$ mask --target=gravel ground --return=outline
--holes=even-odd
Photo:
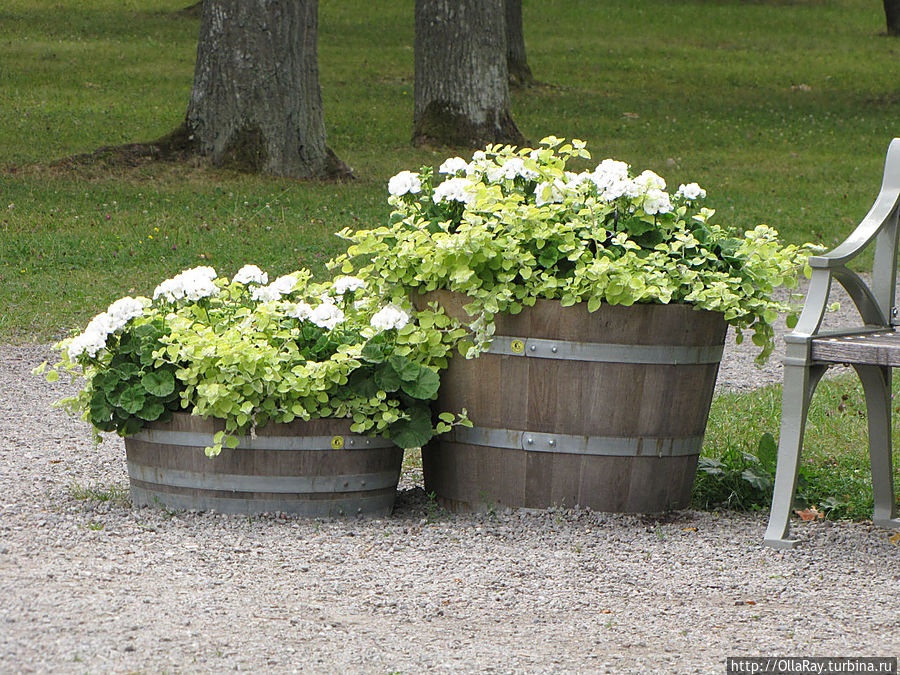
[[[682,511],[663,518],[604,514],[575,509],[458,516],[441,512],[428,501],[415,475],[404,475],[395,514],[389,519],[312,521],[275,515],[254,518],[130,508],[126,500],[79,499],[79,489],[127,490],[124,447],[118,438],[93,447],[87,426],[48,405],[71,388],[61,383],[46,385],[29,371],[48,355],[42,346],[0,346],[0,673],[253,672],[370,673],[469,672],[724,673],[726,655],[893,656],[900,654],[900,550],[884,532],[864,523],[797,523],[794,528],[803,545],[789,552],[761,547],[766,515]],[[724,389],[781,381],[778,364],[757,370],[748,351],[729,345],[719,382]]]

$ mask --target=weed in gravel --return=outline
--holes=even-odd
[[[446,515],[445,509],[437,502],[436,493],[434,491],[427,493],[427,502],[425,503],[426,519],[429,523],[435,522]]]
[[[100,485],[83,486],[77,483],[72,483],[69,487],[69,491],[72,497],[77,500],[82,501],[88,500],[98,502],[109,503],[121,506],[130,506],[131,504],[128,489],[114,484],[106,486]]]

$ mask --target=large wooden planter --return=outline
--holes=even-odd
[[[456,356],[443,377],[438,407],[443,410],[467,409],[474,428],[457,428],[422,450],[425,487],[449,510],[462,511],[504,506],[534,508],[577,505],[603,511],[650,513],[688,505],[727,328],[722,314],[696,311],[687,305],[604,306],[590,314],[584,305],[565,308],[555,301],[539,301],[519,314],[497,316],[497,333],[490,352],[469,360]],[[452,315],[461,316],[466,297],[442,291],[425,297],[438,300]]]
[[[393,507],[404,451],[386,440],[350,433],[350,420],[318,420],[266,425],[256,430],[256,438],[245,437],[236,449],[225,449],[215,458],[206,457],[204,448],[212,444],[213,434],[223,427],[222,422],[177,413],[169,423],[150,423],[140,433],[125,438],[132,501],[136,506],[157,505],[175,509],[214,510],[221,513],[250,514],[265,512],[285,512],[315,517],[354,515],[389,515]]]

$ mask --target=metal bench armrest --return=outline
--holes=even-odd
[[[843,266],[858,255],[872,242],[892,216],[900,199],[900,138],[894,138],[888,149],[882,186],[874,204],[864,218],[850,235],[839,245],[828,253],[809,257],[809,265],[815,269],[825,268],[830,269]]]
[[[869,212],[845,241],[829,252],[809,257],[809,263],[813,271],[809,289],[799,321],[792,335],[803,338],[815,335],[819,329],[828,301],[832,278],[836,279],[847,291],[866,325],[891,326],[894,282],[896,277],[896,233],[898,205],[900,201],[900,138],[894,138],[888,148],[881,190]],[[855,258],[874,241],[876,241],[875,262],[873,273],[874,292],[857,273],[847,268],[846,264]]]

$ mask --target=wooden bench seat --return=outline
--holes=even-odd
[[[854,363],[895,367],[900,366],[900,332],[893,329],[887,330],[878,327],[871,332],[836,333],[811,339],[810,354],[812,361],[850,365]]]
[[[898,217],[900,210],[900,139],[895,138],[888,149],[882,186],[874,204],[862,221],[845,241],[829,253],[810,257],[809,262],[813,272],[803,309],[796,328],[785,337],[784,382],[782,416],[772,508],[765,536],[765,544],[777,548],[789,548],[797,542],[789,537],[790,520],[809,405],[817,384],[829,367],[838,364],[851,365],[860,377],[865,394],[868,422],[869,450],[874,502],[873,522],[888,528],[900,528],[896,515],[893,483],[891,435],[891,388],[892,368],[900,365],[900,333],[896,328],[899,313],[896,304]],[[860,314],[862,325],[856,328],[826,333],[820,331],[833,280],[844,287]],[[867,283],[847,265],[873,243],[875,247],[871,283]]]

